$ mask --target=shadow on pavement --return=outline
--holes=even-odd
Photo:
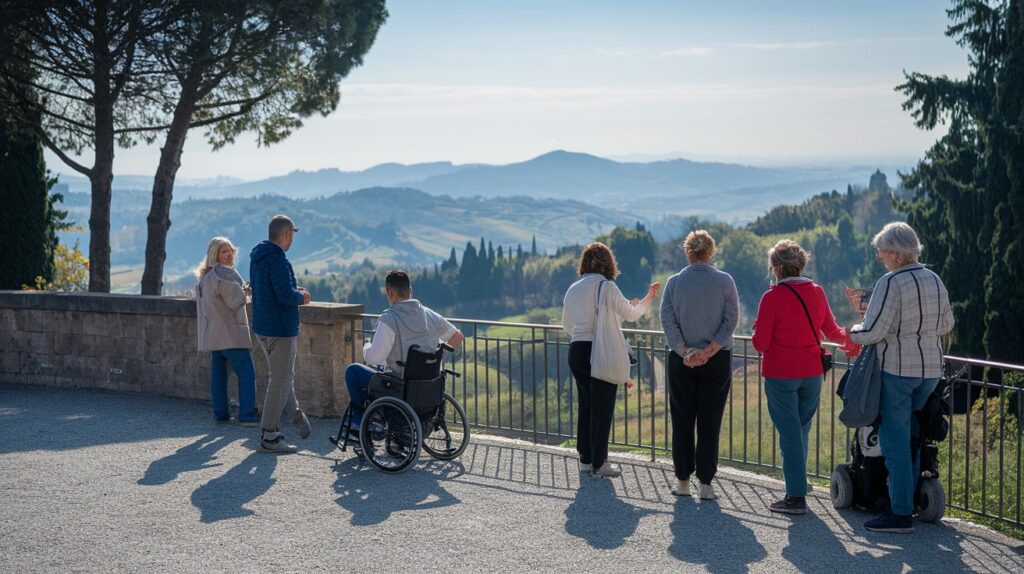
[[[200,522],[207,523],[253,515],[253,511],[243,506],[269,491],[276,481],[272,476],[277,464],[278,455],[269,455],[254,451],[238,464],[219,477],[213,479],[196,489],[191,496],[192,504],[201,511]]]
[[[764,547],[759,543],[753,530],[744,524],[741,519],[722,511],[718,501],[699,501],[689,497],[681,497],[675,502],[673,518],[670,527],[673,537],[669,550],[670,554],[678,560],[687,563],[704,565],[710,572],[719,573],[747,572],[750,564],[760,561],[768,555]]]
[[[57,451],[111,444],[139,442],[157,439],[185,437],[211,431],[216,426],[206,410],[197,409],[197,402],[150,395],[114,391],[53,388],[3,384],[0,388],[0,422],[10,440],[0,441],[0,454],[41,450]]]
[[[221,466],[221,463],[213,462],[218,452],[232,442],[224,436],[219,434],[208,434],[190,444],[180,448],[173,453],[152,462],[145,472],[143,477],[136,482],[140,485],[150,486],[166,484],[174,480],[183,473],[208,468]]]
[[[448,462],[434,461],[426,465],[419,464],[408,471],[397,475],[387,475],[377,470],[356,456],[335,462],[334,470],[337,475],[333,488],[339,496],[335,502],[351,514],[350,522],[354,526],[363,526],[379,524],[386,521],[395,513],[440,508],[458,504],[462,501],[443,488],[440,482],[444,480],[452,480],[462,475],[464,471],[462,463],[455,461]]]
[[[598,549],[613,549],[622,546],[636,530],[642,517],[655,513],[654,511],[640,509],[623,501],[616,493],[612,481],[598,478],[579,490],[572,502],[565,510],[566,519],[565,528],[568,534],[583,539],[592,547]]]

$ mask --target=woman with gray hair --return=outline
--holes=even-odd
[[[238,250],[227,237],[214,237],[209,243],[206,257],[194,271],[200,283],[196,286],[198,350],[211,352],[211,396],[215,423],[223,423],[231,421],[227,391],[228,363],[237,375],[239,404],[238,421],[244,426],[255,427],[259,421],[255,403],[255,370],[251,352],[252,347],[246,310],[246,286],[234,266]]]
[[[911,436],[917,434],[917,422],[911,414],[922,408],[941,376],[943,352],[940,337],[949,333],[955,325],[947,291],[940,278],[918,262],[922,247],[914,230],[904,222],[893,222],[886,225],[872,240],[878,258],[888,271],[875,285],[862,323],[853,326],[850,331],[850,339],[859,344],[877,344],[882,373],[882,385],[879,409],[882,420],[878,431],[879,443],[889,475],[890,513],[864,523],[868,530],[884,532],[912,532],[913,493],[919,473],[917,457],[911,454]]]
[[[731,358],[732,337],[739,317],[738,293],[732,277],[708,263],[715,252],[715,240],[706,230],[697,230],[688,234],[681,246],[686,254],[689,265],[668,279],[660,309],[660,316],[670,352],[667,360],[668,380],[672,421],[672,449],[674,468],[677,481],[672,493],[677,496],[691,496],[689,478],[695,471],[700,484],[698,492],[701,499],[716,499],[712,482],[717,470],[719,437],[723,415],[731,384],[732,367]]]

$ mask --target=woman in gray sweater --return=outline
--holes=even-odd
[[[668,279],[660,308],[660,315],[667,342],[671,350],[668,356],[668,380],[673,429],[672,434],[672,450],[677,483],[672,492],[678,496],[690,496],[689,477],[695,470],[700,483],[699,496],[703,499],[715,499],[716,495],[711,484],[717,470],[719,437],[724,410],[731,384],[731,356],[732,336],[738,322],[739,310],[737,289],[731,276],[715,268],[709,261],[715,250],[715,241],[706,230],[697,230],[688,234],[682,245],[690,265]]]

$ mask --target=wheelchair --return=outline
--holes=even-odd
[[[345,412],[337,435],[328,439],[344,452],[351,443],[357,455],[367,460],[374,468],[386,473],[401,473],[410,468],[419,457],[421,448],[433,457],[442,460],[452,460],[460,456],[468,446],[470,431],[465,411],[452,395],[445,392],[446,376],[459,377],[459,373],[442,367],[444,351],[453,352],[454,348],[442,343],[433,353],[422,352],[416,344],[409,348],[405,362],[398,364],[405,369],[402,378],[386,372],[374,373],[369,384],[362,422],[357,437],[351,432],[352,404]]]

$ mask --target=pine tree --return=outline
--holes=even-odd
[[[986,290],[1005,292],[998,277],[988,282],[985,289],[978,289],[979,278],[989,278],[995,263],[1007,254],[992,249],[1005,249],[1009,243],[1000,234],[1000,211],[1008,205],[1010,184],[1005,156],[1013,149],[1003,124],[1015,120],[1001,117],[1000,109],[1010,112],[1019,102],[1020,95],[1013,96],[1003,84],[1009,79],[1004,72],[1010,51],[1006,27],[1012,18],[1006,4],[956,0],[947,12],[952,22],[946,33],[968,50],[971,69],[966,79],[908,73],[904,84],[897,87],[908,97],[902,107],[911,112],[918,127],[931,130],[941,123],[949,123],[947,134],[937,141],[902,184],[915,195],[902,205],[925,246],[922,261],[930,264],[947,285],[956,320],[953,342],[957,354],[979,355],[993,352],[984,342],[1006,335],[1004,326],[988,335],[989,319],[1003,305],[1012,304],[1013,298],[986,298]],[[1007,100],[997,106],[997,94],[1004,94]],[[1014,1],[1010,12],[1019,11],[1019,0]],[[1018,345],[1016,356],[1023,352]]]
[[[990,357],[1017,363],[1024,362],[1024,291],[1024,240],[1020,237],[1024,226],[1024,0],[1012,0],[1009,5],[1006,20],[1007,52],[998,82],[994,115],[990,133],[992,149],[998,153],[998,161],[991,161],[989,180],[997,182],[993,188],[1004,192],[992,199],[996,202],[991,250],[994,255],[994,261],[985,282],[987,312],[986,317],[985,346]]]

